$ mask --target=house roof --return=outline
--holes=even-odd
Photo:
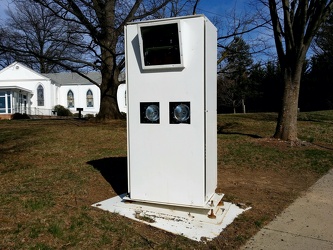
[[[91,82],[87,79],[83,77],[76,73],[70,72],[63,72],[59,73],[55,73],[43,74],[44,76],[61,85],[62,84],[91,84]],[[85,74],[87,77],[91,79],[95,82],[99,84],[100,84],[102,80],[101,73],[99,72],[90,72]]]
[[[94,83],[101,84],[102,80],[101,72],[90,72],[83,74],[87,76],[86,78],[76,73],[70,72],[51,73],[45,74],[40,74],[21,63],[15,62],[10,65],[4,69],[0,70],[0,82],[3,81],[17,81],[18,79],[27,80],[50,80],[54,83],[58,85],[62,85],[79,84],[83,85],[88,84],[93,84],[87,78],[91,79]],[[125,73],[121,72],[119,76],[119,81],[125,81]]]
[[[28,93],[32,94],[33,92],[31,90],[17,86],[0,86],[0,91],[3,90],[9,90],[14,89],[12,90],[17,90]]]
[[[46,77],[39,73],[38,73],[30,68],[21,63],[17,62],[15,62],[0,71],[0,81],[6,81],[4,82],[23,80],[27,81],[32,80],[30,81],[37,80],[48,80]]]

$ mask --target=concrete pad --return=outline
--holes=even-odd
[[[333,168],[329,173],[324,176],[311,187],[305,195],[299,198],[280,215],[246,243],[247,244],[240,249],[333,249],[333,196],[332,192],[333,188]]]
[[[141,202],[130,202],[125,199],[124,196],[117,196],[91,205],[97,208],[119,214],[126,217],[175,234],[181,235],[193,240],[200,241],[208,241],[218,236],[223,230],[228,225],[239,215],[248,209],[243,209],[229,202],[223,202],[223,204],[217,206],[212,217],[210,209],[202,209],[187,207],[181,207]]]

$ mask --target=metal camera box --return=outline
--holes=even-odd
[[[131,23],[125,26],[125,44],[127,95],[128,167],[128,185],[129,199],[139,201],[162,204],[195,207],[204,207],[215,193],[217,182],[216,87],[217,35],[215,26],[204,16],[198,15]]]

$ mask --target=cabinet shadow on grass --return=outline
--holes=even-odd
[[[218,124],[217,127],[217,134],[234,135],[238,135],[247,136],[253,138],[255,138],[258,139],[263,137],[255,134],[242,133],[240,132],[225,131],[225,129],[229,129],[234,127],[236,125],[233,123],[228,123],[223,125]]]
[[[123,194],[128,192],[127,169],[127,157],[109,157],[111,158],[106,158],[95,160],[89,161],[86,163],[92,166],[101,173],[101,174],[104,178],[112,187],[115,192],[119,195]]]

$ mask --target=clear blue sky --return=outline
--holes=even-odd
[[[197,8],[197,12],[200,13],[205,14],[207,17],[219,15],[223,16],[226,12],[230,12],[234,10],[235,9],[240,12],[246,11],[245,10],[247,6],[247,4],[246,3],[250,1],[248,0],[200,0]]]
[[[200,1],[197,8],[198,8],[197,12],[201,14],[201,13],[207,15],[205,16],[210,17],[216,15],[223,15],[225,12],[232,11],[235,7],[241,11],[245,10],[244,3],[248,2],[248,0],[200,0]],[[0,0],[0,21],[5,19],[5,11],[3,10],[7,9],[9,0]]]
[[[236,6],[240,6],[243,4],[244,0],[200,0],[198,6],[200,8],[216,13],[220,13],[226,10],[230,10],[234,8]]]
[[[2,22],[5,18],[5,11],[3,10],[7,9],[8,4],[7,1],[8,0],[0,0],[0,22]]]

